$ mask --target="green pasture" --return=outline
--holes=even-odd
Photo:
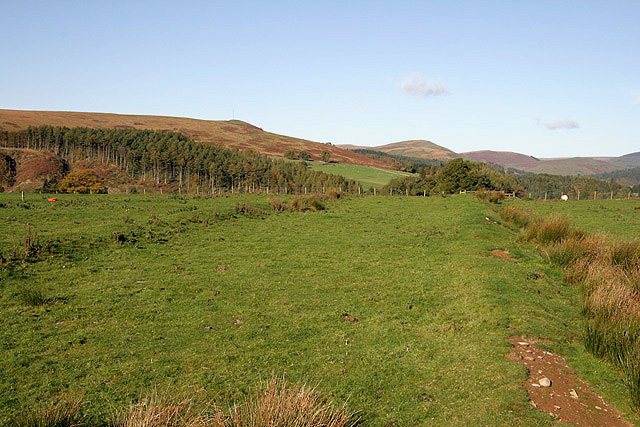
[[[337,175],[341,175],[348,179],[352,179],[362,184],[363,188],[367,190],[372,187],[380,188],[393,179],[406,176],[411,176],[412,174],[399,171],[395,171],[367,166],[347,164],[337,163],[327,163],[319,161],[308,162],[312,170],[320,171]]]
[[[373,187],[379,188],[387,184],[393,179],[406,176],[411,176],[412,174],[404,172],[390,170],[368,166],[318,161],[311,160],[306,162],[311,170],[324,172],[329,174],[340,175],[358,182],[363,186],[364,190],[368,190]],[[290,160],[286,159],[284,160],[299,162],[301,160]]]
[[[26,262],[5,262],[0,269],[0,424],[7,423],[21,410],[70,392],[83,394],[83,409],[95,425],[107,425],[112,413],[153,390],[201,389],[222,408],[253,391],[260,380],[283,375],[291,381],[318,384],[318,391],[359,412],[364,426],[424,426],[437,425],[536,426],[555,425],[554,419],[530,405],[523,384],[528,375],[523,365],[507,360],[509,335],[543,337],[547,349],[563,354],[580,375],[623,412],[630,412],[625,387],[612,369],[585,353],[581,341],[582,325],[578,289],[562,282],[562,272],[539,256],[532,245],[520,243],[514,233],[485,219],[500,220],[488,205],[466,194],[450,197],[354,197],[326,202],[326,210],[301,212],[273,212],[269,195],[254,195],[208,198],[168,195],[61,195],[58,202],[47,202],[45,196],[0,194],[0,251],[6,261],[23,246],[25,235],[37,233],[39,242],[49,249]],[[46,303],[32,307],[24,299],[25,289],[41,291]],[[500,259],[488,251],[505,248],[517,262]],[[343,320],[345,313],[358,318],[357,323]]]
[[[601,232],[609,234],[616,238],[631,240],[632,239],[640,239],[640,199],[630,200],[603,200],[563,201],[518,201],[508,202],[508,204],[524,208],[547,215],[549,214],[566,215],[571,219],[572,223],[585,229],[590,232]]]

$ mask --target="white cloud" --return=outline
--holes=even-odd
[[[400,89],[405,93],[409,95],[428,97],[446,95],[450,93],[442,81],[429,80],[427,81],[423,75],[419,73],[412,73],[404,79],[399,85]]]
[[[536,119],[538,125],[542,126],[550,130],[569,130],[576,129],[580,127],[579,123],[573,120],[568,119],[558,120],[553,122],[545,123],[540,119]]]
[[[632,92],[632,104],[636,105],[639,104],[640,104],[640,91],[635,91],[637,92]]]

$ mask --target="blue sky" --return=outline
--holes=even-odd
[[[214,120],[241,119],[273,132],[334,144],[379,145],[409,139],[427,139],[458,152],[484,149],[517,151],[540,157],[618,155],[640,150],[640,1],[619,2],[557,1],[384,2],[218,1],[201,2],[117,1],[0,1],[0,108],[85,111],[182,116]]]

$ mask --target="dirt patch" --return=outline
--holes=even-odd
[[[565,359],[561,356],[547,352],[534,346],[534,340],[517,337],[512,337],[508,340],[514,345],[507,358],[525,365],[529,371],[530,376],[524,384],[529,394],[533,406],[549,414],[562,422],[582,426],[633,426],[621,418],[621,414],[614,408],[608,404],[591,388],[589,384],[579,378],[576,372],[566,365]]]
[[[514,258],[509,256],[509,250],[504,250],[496,249],[489,252],[499,257],[502,259],[508,260],[514,262],[518,261]]]

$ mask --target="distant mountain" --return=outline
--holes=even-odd
[[[263,154],[282,157],[286,151],[293,150],[296,154],[302,151],[308,152],[313,160],[320,160],[323,151],[330,152],[330,160],[342,163],[355,164],[388,168],[387,164],[336,146],[267,132],[253,125],[239,120],[215,121],[186,118],[158,116],[76,112],[46,111],[28,111],[0,109],[0,131],[14,131],[24,129],[30,126],[48,125],[55,126],[101,128],[120,128],[166,130],[181,133],[199,142],[243,150],[250,149]]]
[[[625,169],[625,166],[617,165],[601,160],[585,157],[540,159],[522,154],[511,152],[487,151],[475,151],[473,152],[461,153],[462,157],[472,160],[496,164],[507,168],[511,168],[533,173],[545,173],[559,175],[587,175],[600,174]]]
[[[496,164],[507,168],[511,168],[523,170],[527,170],[538,165],[540,160],[531,156],[513,152],[499,151],[484,150],[482,151],[477,151],[461,153],[459,154],[464,158],[470,160],[488,163]]]
[[[611,163],[615,165],[622,166],[630,168],[640,167],[640,152],[636,152],[628,154],[618,157],[607,159],[607,162]]]
[[[356,149],[365,149],[379,151],[400,156],[422,159],[438,159],[445,160],[460,157],[456,153],[446,148],[429,141],[423,140],[410,140],[406,141],[397,142],[375,147],[364,147],[352,145],[340,145],[339,147],[351,150]]]
[[[575,158],[548,159],[542,160],[533,167],[526,169],[528,172],[539,173],[545,173],[559,175],[592,175],[612,172],[617,170],[626,169],[626,167],[617,165],[587,157],[573,157]]]

